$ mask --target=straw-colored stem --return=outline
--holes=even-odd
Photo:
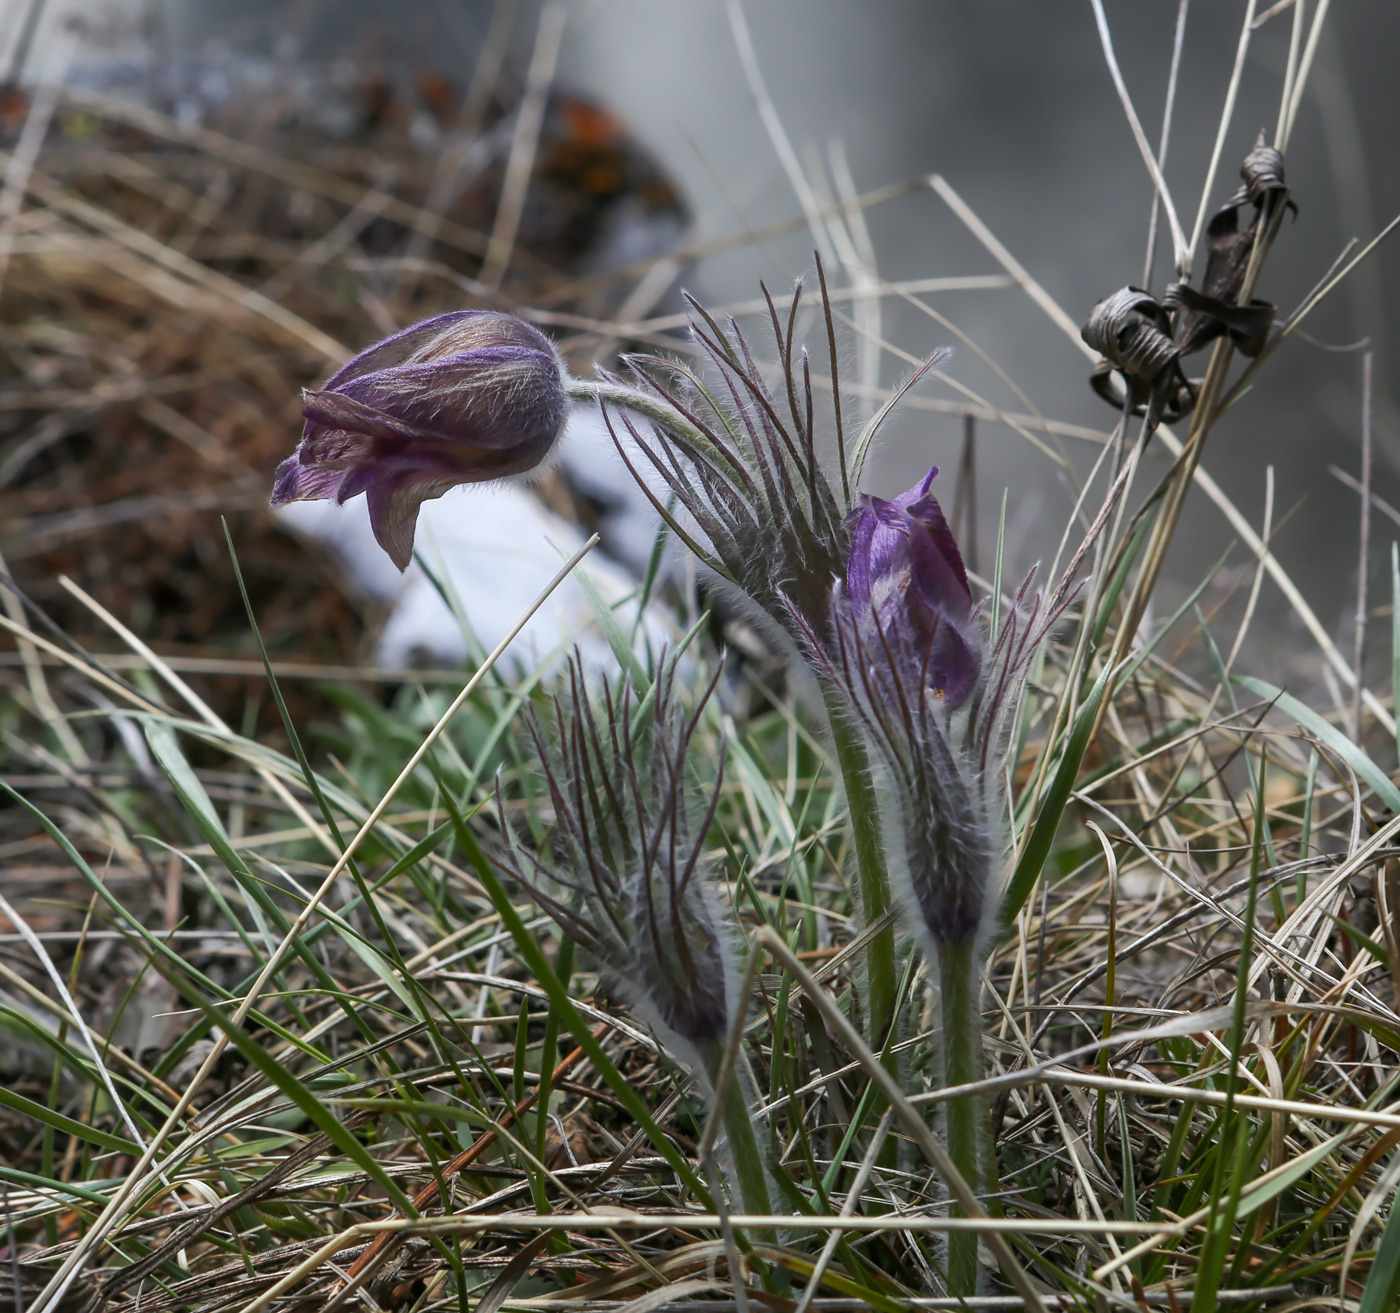
[[[978,959],[972,942],[942,943],[938,947],[943,1073],[944,1084],[955,1087],[973,1085],[983,1079],[982,1032],[978,1000],[979,988]],[[982,1189],[983,1103],[978,1093],[967,1093],[950,1098],[946,1104],[946,1144],[954,1163],[974,1191]],[[976,1232],[953,1231],[948,1238],[948,1293],[956,1298],[976,1295],[978,1265]],[[966,1215],[954,1202],[951,1206],[953,1217]]]
[[[1126,606],[1115,640],[1110,665],[1123,661],[1141,623],[1159,577],[1213,424],[1220,414],[1217,407],[1234,353],[1234,343],[1226,336],[1215,343],[1192,417],[1192,425],[1146,551],[1144,564]],[[1285,210],[1284,200],[1274,196],[1267,201],[1258,219],[1257,235],[1236,304],[1248,305],[1263,262],[1270,249]],[[1094,732],[1096,736],[1110,702],[1104,701]],[[1359,687],[1360,672],[1355,673]]]

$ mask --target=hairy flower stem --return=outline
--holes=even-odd
[[[971,941],[938,944],[943,1080],[948,1087],[975,1083],[983,1078],[983,1052],[979,997],[978,956]],[[983,1104],[979,1096],[972,1094],[949,1099],[946,1104],[946,1145],[955,1165],[976,1192],[982,1189]],[[953,1231],[948,1238],[948,1293],[956,1298],[976,1295],[978,1269],[976,1232]],[[950,1204],[951,1216],[966,1215],[954,1204]]]
[[[744,1212],[755,1215],[767,1215],[772,1213],[764,1155],[759,1144],[747,1095],[746,1083],[737,1072],[731,1072],[728,1080],[722,1082],[721,1118],[728,1141],[740,1201]],[[702,1050],[702,1060],[713,1087],[720,1090],[725,1060],[725,1045],[715,1042]]]
[[[858,887],[863,918],[867,926],[877,923],[890,908],[890,890],[880,834],[879,805],[873,788],[866,749],[833,692],[827,696],[828,712],[838,765],[844,785],[856,862]],[[894,1021],[897,993],[897,967],[893,926],[888,926],[872,938],[866,950],[868,1009],[868,1040],[872,1048],[878,1049]],[[891,1071],[895,1059],[890,1045]]]
[[[572,400],[582,402],[595,402],[627,409],[661,426],[684,434],[689,440],[709,445],[704,435],[674,407],[663,399],[641,389],[625,385],[570,378],[565,382],[565,393]]]
[[[871,785],[868,758],[859,736],[849,723],[849,714],[835,689],[823,691],[835,747],[836,763],[843,779],[852,831],[862,912],[867,926],[880,920],[890,908],[891,900],[880,835],[879,806]],[[710,440],[664,399],[625,384],[568,379],[564,387],[570,399],[626,408],[705,447]],[[875,936],[866,952],[870,1044],[877,1048],[893,1022],[897,993],[897,967],[893,927],[888,927]]]

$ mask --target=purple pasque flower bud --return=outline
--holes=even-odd
[[[410,563],[419,507],[453,487],[526,473],[544,462],[562,432],[567,411],[566,372],[554,344],[536,329],[509,314],[492,311],[459,311],[428,319],[385,340],[352,359],[320,389],[305,392],[305,428],[296,452],[279,466],[271,501],[275,505],[301,500],[335,499],[340,504],[361,493],[367,494],[371,524],[378,542],[401,570]]]
[[[938,470],[934,466],[922,482],[890,502],[867,495],[851,518],[851,541],[844,589],[863,641],[868,647],[887,646],[893,659],[908,667],[914,682],[953,708],[965,701],[976,685],[981,662],[980,645],[971,626],[972,598],[962,557],[938,502],[929,490]]]
[[[1047,607],[1031,590],[1035,571],[1020,586],[990,642],[985,643],[960,553],[931,489],[935,471],[893,502],[867,497],[851,519],[852,537],[846,578],[834,587],[828,637],[809,630],[806,645],[864,739],[879,809],[890,882],[915,930],[930,948],[974,944],[985,930],[999,887],[1004,828],[1006,757],[1010,732],[1035,654],[1071,599],[1066,583]]]

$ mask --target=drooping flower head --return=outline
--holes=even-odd
[[[511,844],[507,867],[623,991],[630,1002],[679,1046],[686,1061],[702,1063],[726,1039],[736,1005],[736,980],[723,913],[702,858],[703,844],[719,799],[721,771],[717,773],[703,811],[690,803],[696,783],[689,759],[690,743],[713,681],[690,714],[676,701],[674,663],[664,665],[647,697],[638,700],[629,681],[618,695],[606,689],[597,708],[590,698],[577,657],[571,663],[568,691],[554,699],[554,733],[530,723],[556,818],[553,850],[535,855]]]
[[[331,499],[341,504],[360,493],[367,494],[371,523],[378,542],[401,570],[410,563],[419,506],[460,484],[476,483],[529,472],[546,459],[561,433],[566,418],[565,371],[555,347],[539,331],[510,315],[492,311],[459,311],[428,319],[379,343],[347,363],[321,389],[305,392],[305,429],[296,453],[279,466],[271,503]]]

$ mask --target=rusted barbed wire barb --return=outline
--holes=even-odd
[[[1269,302],[1253,298],[1248,306],[1237,306],[1227,299],[1213,296],[1180,283],[1170,285],[1164,295],[1162,304],[1167,310],[1183,309],[1183,344],[1179,354],[1186,355],[1199,350],[1220,336],[1228,334],[1243,355],[1253,358],[1262,350],[1273,322],[1276,307]]]
[[[1254,147],[1245,158],[1240,171],[1245,184],[1232,200],[1231,204],[1240,205],[1246,198],[1257,207],[1262,207],[1270,193],[1288,193],[1285,177],[1283,153],[1277,148],[1266,145],[1262,131]],[[1298,206],[1292,201],[1287,199],[1287,205],[1296,215]]]
[[[1259,236],[1262,216],[1276,213],[1280,202],[1296,214],[1298,208],[1288,195],[1282,152],[1265,144],[1262,134],[1241,165],[1242,186],[1216,213],[1207,228],[1209,252],[1200,290],[1182,281],[1169,284],[1159,301],[1143,288],[1125,287],[1097,304],[1081,331],[1082,339],[1105,357],[1090,375],[1093,390],[1118,409],[1123,404],[1108,382],[1113,371],[1121,373],[1128,388],[1133,414],[1146,414],[1151,428],[1163,420],[1169,423],[1189,415],[1195,407],[1200,384],[1187,379],[1179,362],[1226,335],[1243,354],[1252,358],[1263,349],[1274,320],[1275,306],[1257,297],[1244,306],[1238,303]],[[1255,209],[1247,227],[1239,228],[1239,213],[1247,204]]]
[[[1164,419],[1170,423],[1190,413],[1195,403],[1197,389],[1185,375],[1180,364],[1181,351],[1172,339],[1170,318],[1165,308],[1146,290],[1129,285],[1097,303],[1080,332],[1083,340],[1105,357],[1091,374],[1091,387],[1114,406],[1122,408],[1109,383],[1109,375],[1116,370],[1122,375],[1129,392],[1132,414],[1147,414],[1150,428]]]

